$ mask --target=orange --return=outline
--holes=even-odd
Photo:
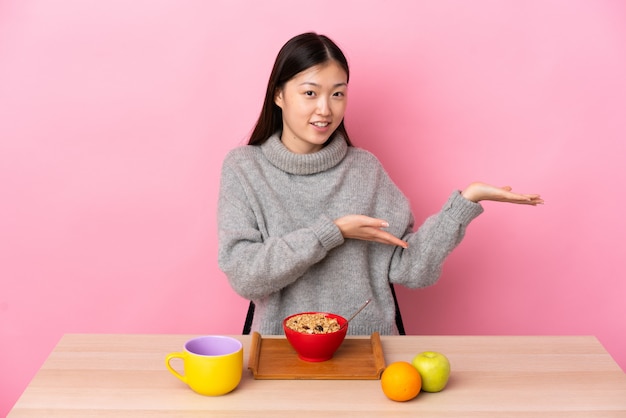
[[[390,399],[396,401],[407,401],[416,397],[419,393],[421,389],[421,376],[415,367],[409,363],[404,361],[399,361],[389,364],[382,374],[381,379],[381,384],[384,394]]]

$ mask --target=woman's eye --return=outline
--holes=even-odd
[[[306,91],[305,94],[307,96],[313,96],[316,94],[312,91]]]
[[[342,92],[336,92],[332,95],[338,97],[342,97],[346,95]]]

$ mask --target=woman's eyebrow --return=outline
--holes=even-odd
[[[308,85],[315,87],[322,87],[318,83],[306,81],[299,84],[301,85],[299,86]],[[337,83],[332,87],[335,88],[340,87],[347,86],[347,82],[340,82],[342,83]]]

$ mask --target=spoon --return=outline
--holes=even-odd
[[[371,301],[371,297],[370,299],[366,300],[364,304],[345,322],[340,328],[340,330],[346,327],[350,321],[354,319],[370,302]]]

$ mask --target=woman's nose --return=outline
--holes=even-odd
[[[323,115],[329,115],[330,113],[330,107],[327,99],[321,97],[318,101],[317,106],[317,110],[318,114]]]

